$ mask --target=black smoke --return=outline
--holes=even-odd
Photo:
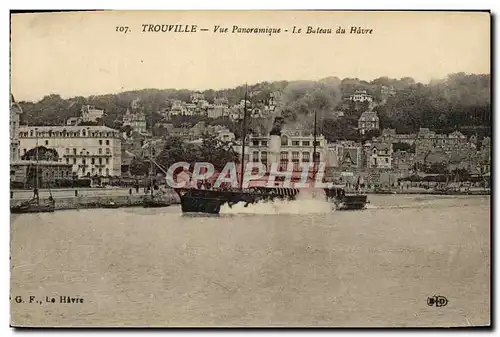
[[[271,132],[270,130],[270,135],[276,135],[281,136],[282,126],[283,128],[284,122],[284,118],[282,117],[275,117],[272,127]]]

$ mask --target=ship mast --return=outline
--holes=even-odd
[[[243,116],[242,137],[242,152],[241,165],[240,182],[239,187],[241,191],[243,187],[243,175],[245,163],[245,159],[246,133],[247,132],[246,128],[247,108],[247,96],[248,86],[246,83],[245,86],[244,107]]]

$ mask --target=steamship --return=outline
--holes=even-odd
[[[242,187],[244,167],[247,113],[247,89],[245,92],[243,119],[241,165],[241,169],[238,189],[231,189],[227,190],[217,189],[187,188],[178,188],[174,189],[180,198],[182,213],[199,213],[218,214],[223,205],[233,206],[242,203],[246,207],[251,204],[262,202],[277,200],[295,200],[301,190],[300,188],[272,187],[254,187],[245,189]],[[358,193],[354,194],[347,194],[343,188],[339,187],[323,188],[326,200],[332,202],[337,210],[359,210],[364,208],[367,203],[367,195]],[[272,129],[270,133],[269,152],[271,162],[278,161],[279,157],[281,142],[281,129],[284,121],[282,117],[275,117]],[[314,122],[313,161],[316,165],[317,159],[316,147],[317,143],[316,127],[317,121],[316,113],[315,111]],[[315,172],[313,172],[313,182],[315,179]],[[318,189],[312,189],[313,192]]]

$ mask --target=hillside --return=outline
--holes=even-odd
[[[276,100],[279,112],[285,117],[285,127],[294,127],[298,125],[305,128],[311,128],[313,111],[318,112],[318,124],[322,131],[329,139],[350,138],[355,137],[357,121],[362,112],[369,108],[378,112],[382,128],[396,128],[398,132],[416,132],[421,126],[446,132],[453,129],[470,130],[480,129],[485,134],[491,134],[491,82],[490,75],[457,73],[449,75],[444,79],[432,81],[428,84],[417,83],[411,78],[394,79],[383,77],[368,81],[353,78],[339,79],[335,77],[329,77],[316,81],[295,81],[263,82],[249,86],[250,98],[253,105],[265,105],[269,100],[271,93],[278,93]],[[82,105],[89,104],[105,110],[104,124],[118,129],[123,115],[133,100],[139,99],[139,108],[146,113],[148,128],[162,118],[158,112],[170,109],[172,100],[189,101],[192,91],[171,89],[144,89],[111,94],[63,99],[54,93],[37,102],[19,102],[24,111],[21,122],[28,122],[32,125],[62,125],[67,118],[78,115]],[[212,104],[216,98],[226,98],[230,106],[236,104],[245,97],[245,85],[234,88],[222,90],[207,90],[202,92],[207,100]],[[345,98],[357,90],[364,90],[375,99],[372,105],[351,102]],[[334,116],[334,111],[343,111],[345,117],[339,118]],[[193,123],[201,118],[192,118]]]

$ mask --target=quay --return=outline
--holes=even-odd
[[[119,207],[141,207],[143,204],[143,198],[145,195],[143,188],[138,190],[129,188],[72,188],[70,189],[51,189],[53,190],[43,189],[39,190],[39,195],[41,199],[47,199],[51,194],[55,201],[55,210],[61,210],[100,208],[105,208],[112,203]],[[33,191],[29,190],[11,190],[10,207],[28,200],[33,197]],[[173,189],[167,189],[165,197],[170,204],[177,204],[181,202]]]

